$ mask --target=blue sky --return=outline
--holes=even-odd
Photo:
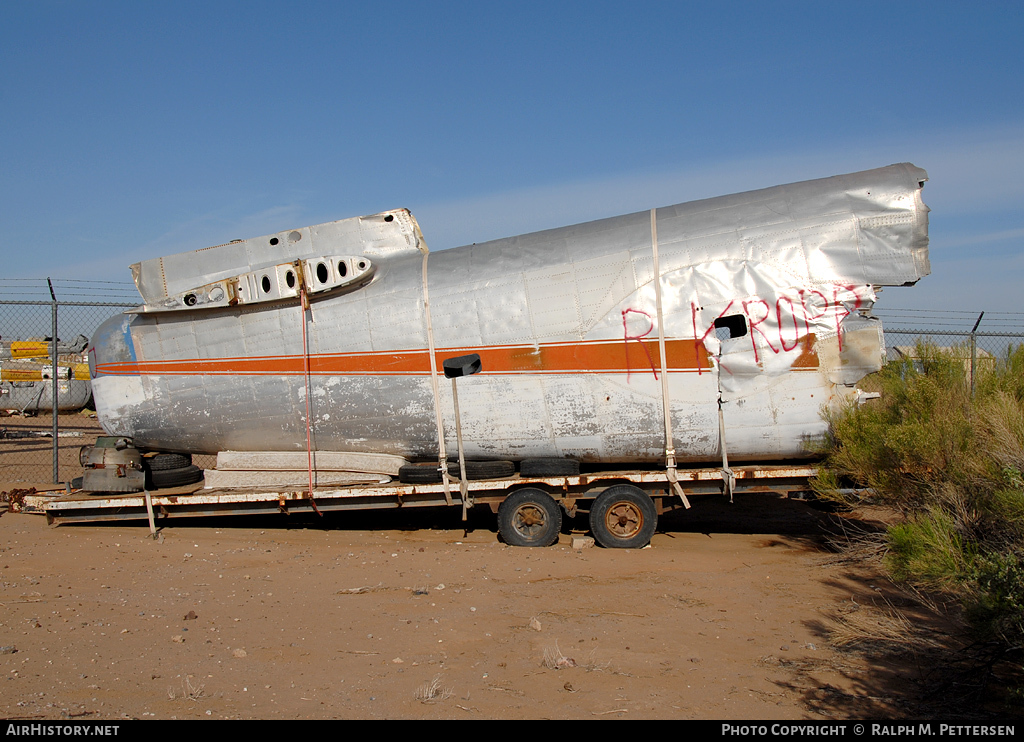
[[[4,237],[4,278],[129,279],[128,264],[146,258],[402,206],[413,209],[433,250],[710,196],[909,161],[929,170],[933,274],[911,289],[886,289],[880,306],[1019,312],[1024,268],[1024,15],[1016,3],[671,3],[185,2],[0,2],[0,168],[0,228]]]

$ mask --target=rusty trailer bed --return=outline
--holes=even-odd
[[[390,509],[425,507],[463,506],[458,485],[451,486],[451,503],[447,502],[442,484],[410,484],[392,482],[373,485],[364,484],[315,488],[312,503],[305,488],[243,489],[202,489],[198,486],[149,491],[155,517],[159,521],[175,518],[255,514],[302,513],[347,510]],[[541,487],[572,513],[577,507],[586,512],[587,502],[607,486],[628,482],[648,492],[654,499],[660,512],[682,507],[680,499],[669,494],[664,470],[615,470],[568,476],[523,478],[518,475],[509,478],[469,481],[469,504],[487,504],[494,510],[514,490],[524,486]],[[25,497],[23,511],[45,514],[49,524],[119,520],[147,520],[146,493],[131,494],[97,495],[81,493],[59,496],[34,495]],[[813,465],[757,465],[732,467],[736,480],[735,492],[788,492],[808,489],[807,480],[817,471]],[[721,495],[724,490],[721,470],[717,468],[678,469],[678,478],[687,495]]]

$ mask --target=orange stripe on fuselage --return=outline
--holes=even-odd
[[[610,373],[650,373],[660,370],[658,342],[654,340],[602,341],[568,343],[450,348],[435,351],[437,368],[441,370],[443,358],[472,353],[480,354],[483,373],[501,375],[521,374]],[[96,364],[97,375],[135,375],[190,376],[194,375],[287,376],[304,375],[304,359],[302,355],[197,359]],[[431,373],[427,349],[310,355],[310,374],[316,376],[422,376]],[[666,340],[666,359],[669,372],[697,372],[711,370],[710,356],[701,341],[690,339]],[[813,334],[805,338],[794,368],[817,368],[817,358],[812,349]]]
[[[589,342],[455,348],[436,350],[437,368],[441,369],[443,358],[477,352],[481,356],[483,371],[490,374],[551,373],[612,373],[649,372],[660,367],[657,341],[589,341]],[[280,376],[303,375],[304,359],[302,355],[275,356],[96,363],[97,375],[271,375]],[[311,375],[324,376],[396,375],[430,375],[429,355],[426,349],[332,354],[314,354],[309,359]],[[692,340],[668,340],[665,345],[669,371],[710,370],[710,359],[702,343]]]

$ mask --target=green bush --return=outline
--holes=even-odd
[[[1024,347],[1010,348],[1005,357],[977,371],[973,396],[967,374],[969,356],[963,349],[941,350],[929,345],[917,346],[918,360],[887,364],[873,381],[882,398],[829,415],[830,431],[823,446],[824,461],[813,487],[822,496],[850,502],[846,483],[865,490],[877,501],[901,512],[901,522],[889,528],[887,566],[894,578],[956,598],[979,639],[1001,643],[1006,650],[1024,647],[1024,381]]]

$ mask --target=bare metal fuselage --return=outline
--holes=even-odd
[[[683,462],[721,458],[720,399],[730,459],[804,457],[807,441],[824,432],[821,409],[857,397],[856,381],[880,366],[884,352],[880,323],[869,314],[878,286],[911,284],[928,273],[927,212],[919,194],[927,173],[906,163],[886,168],[701,201],[429,254],[414,218],[403,210],[329,223],[149,261],[132,266],[144,306],[108,320],[93,337],[90,359],[97,413],[108,434],[133,437],[139,446],[191,452],[306,450],[308,426],[312,449],[437,457],[439,446],[434,405],[440,409],[449,446],[454,446],[454,410],[449,386],[433,386],[429,347],[434,346],[437,374],[443,358],[479,352],[484,372],[458,382],[466,454],[472,458],[574,457],[584,461],[661,462],[666,452],[666,396],[676,457]],[[303,286],[309,293],[308,310],[300,301]]]
[[[56,342],[56,349],[52,340],[11,341],[0,344],[0,409],[13,409],[25,412],[53,411],[56,396],[58,410],[66,411],[82,409],[91,399],[91,388],[87,364],[83,363],[83,354],[87,341],[82,335],[71,342]],[[53,371],[53,363],[56,350],[57,371]]]

